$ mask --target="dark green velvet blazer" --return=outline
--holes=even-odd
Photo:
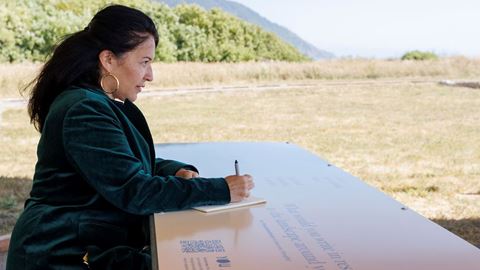
[[[30,196],[12,234],[6,269],[83,269],[82,258],[90,246],[101,251],[123,246],[140,249],[149,244],[148,215],[157,212],[185,209],[199,205],[228,203],[230,199],[228,187],[224,178],[198,178],[187,180],[173,176],[181,168],[196,169],[180,162],[155,158],[152,138],[144,117],[137,107],[129,101],[122,103],[111,100],[101,90],[82,87],[75,87],[61,93],[52,104],[46,119],[37,150],[38,161],[36,165],[32,189]]]

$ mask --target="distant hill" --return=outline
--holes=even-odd
[[[251,9],[239,3],[226,0],[155,0],[155,1],[164,3],[171,7],[181,4],[195,4],[209,10],[216,7],[221,9],[244,20],[257,25],[268,31],[275,33],[282,39],[295,47],[302,53],[315,60],[332,58],[335,56],[331,53],[317,48],[315,46],[305,41],[293,32],[282,26],[270,21]]]

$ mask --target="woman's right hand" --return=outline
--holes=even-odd
[[[234,175],[232,175],[225,177],[227,183],[230,191],[231,202],[238,202],[250,196],[250,191],[254,186],[253,177],[247,174],[246,174],[242,176]]]

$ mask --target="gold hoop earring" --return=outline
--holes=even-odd
[[[100,80],[100,85],[103,91],[108,94],[112,94],[116,92],[119,88],[120,83],[119,82],[118,78],[114,75],[113,74],[108,72],[109,73],[103,74]],[[115,80],[116,84],[116,86],[114,90],[110,92],[105,90],[105,87],[103,81],[103,80],[108,77],[111,77]]]

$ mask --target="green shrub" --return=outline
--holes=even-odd
[[[273,60],[286,61],[303,61],[308,59],[293,47],[280,40],[277,36],[262,30],[258,27],[243,21],[218,9],[213,9],[209,11],[194,5],[181,5],[171,9],[167,5],[146,0],[117,0],[116,3],[122,4],[143,10],[154,20],[159,31],[160,41],[156,51],[156,59],[164,62],[187,61],[218,62],[217,61],[227,62]],[[85,27],[95,12],[109,4],[109,0],[34,0],[12,1],[0,0],[0,62],[44,61],[57,43],[67,34],[75,32]]]
[[[438,57],[435,53],[431,52],[415,50],[414,51],[410,51],[404,54],[401,58],[401,60],[437,60],[438,58]]]

